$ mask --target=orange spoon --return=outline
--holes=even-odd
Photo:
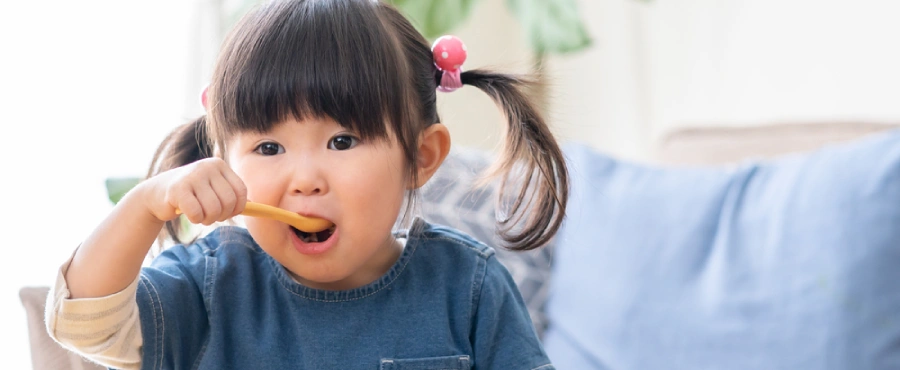
[[[322,231],[334,225],[327,220],[302,216],[296,213],[272,206],[248,201],[245,205],[245,209],[241,214],[246,216],[267,218],[279,221],[290,225],[302,231],[310,233]],[[176,210],[176,213],[181,213],[180,210]]]

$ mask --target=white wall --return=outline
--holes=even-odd
[[[191,5],[185,0],[135,1],[103,0],[79,1],[49,0],[45,1],[7,1],[0,12],[0,176],[0,194],[3,203],[0,227],[4,246],[0,266],[0,338],[5,368],[18,369],[31,368],[24,312],[18,298],[18,289],[23,286],[51,284],[58,266],[111,208],[103,186],[106,177],[140,175],[148,165],[156,145],[172,127],[184,120],[182,103],[185,99],[186,61]]]
[[[753,125],[790,122],[900,122],[900,22],[896,22],[895,15],[900,13],[900,3],[876,0],[729,0],[653,1],[615,0],[580,0],[579,4],[596,46],[585,53],[552,58],[551,64],[557,83],[553,108],[563,138],[586,141],[595,147],[628,157],[643,158],[654,139],[664,132],[682,126],[711,125]]]
[[[650,134],[650,111],[648,107],[649,94],[646,67],[648,62],[642,46],[642,11],[642,2],[635,0],[601,0],[597,1],[579,1],[579,9],[593,43],[591,48],[572,54],[551,56],[548,61],[549,71],[548,79],[552,81],[550,113],[551,123],[556,126],[561,140],[581,141],[622,156],[639,157],[649,150],[647,138]]]
[[[638,159],[646,158],[655,139],[664,132],[683,126],[712,125],[752,125],[792,122],[899,122],[900,114],[900,23],[894,18],[900,11],[899,2],[875,0],[693,0],[673,1],[651,0],[578,0],[580,12],[595,43],[591,49],[548,59],[547,68],[550,100],[549,115],[551,125],[562,140],[577,140],[621,156]],[[458,33],[470,47],[470,68],[489,63],[516,64],[529,58],[519,25],[506,13],[502,0],[484,0],[472,21]],[[452,122],[456,143],[492,147],[479,133],[486,127],[494,127],[499,119],[476,92],[467,91],[443,100],[453,102],[442,107],[446,117],[450,111],[462,122]]]
[[[646,12],[647,43],[650,57],[649,80],[654,81],[652,120],[657,126],[684,124],[718,123],[723,124],[751,124],[786,121],[806,122],[828,120],[896,121],[900,115],[899,92],[895,87],[900,81],[900,48],[900,26],[893,17],[900,9],[900,3],[879,1],[817,1],[803,0],[787,1],[697,1],[690,7],[679,8],[664,2]]]

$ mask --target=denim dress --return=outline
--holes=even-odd
[[[190,245],[169,248],[142,270],[137,295],[143,339],[142,369],[367,369],[371,370],[460,369],[553,369],[539,341],[521,297],[507,270],[494,258],[494,250],[453,229],[432,225],[417,217],[410,229],[397,235],[408,239],[402,254],[388,272],[374,282],[360,288],[341,291],[316,290],[297,283],[280,264],[259,248],[245,228],[221,227]]]

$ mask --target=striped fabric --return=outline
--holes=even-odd
[[[141,349],[142,341],[138,310],[135,298],[139,277],[122,291],[105,297],[95,298],[73,299],[69,298],[69,293],[64,276],[71,262],[71,257],[60,269],[54,286],[48,295],[45,316],[48,334],[62,346],[104,366],[122,369],[139,369],[141,364]]]

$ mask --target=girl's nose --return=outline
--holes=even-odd
[[[320,189],[316,187],[312,188],[302,188],[304,189],[296,188],[295,187],[294,192],[300,194],[309,195],[313,195],[321,193]]]
[[[295,174],[291,186],[291,190],[293,194],[308,195],[318,195],[327,192],[327,187],[323,178],[313,170],[309,169],[299,169]]]

